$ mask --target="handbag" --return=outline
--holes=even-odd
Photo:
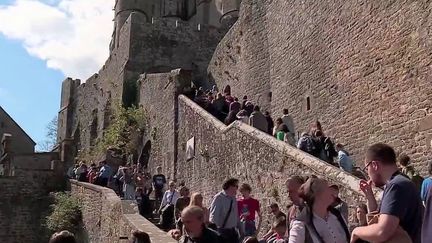
[[[221,228],[218,229],[218,231],[223,239],[227,242],[237,242],[239,238],[239,236],[237,230],[234,228],[225,228],[227,222],[232,211],[232,209],[234,202],[232,199],[231,202],[228,212],[225,216],[224,221]]]
[[[412,243],[411,237],[408,234],[403,228],[399,225],[394,234],[386,241],[382,242],[383,243]],[[368,216],[369,222],[368,220],[368,225],[375,224],[377,224],[379,219],[380,214],[377,212],[371,212]]]

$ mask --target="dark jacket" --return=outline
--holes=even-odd
[[[304,207],[302,211],[297,218],[297,220],[301,221],[304,223],[305,227],[305,243],[317,243],[312,240],[315,239],[319,239],[319,243],[325,243],[321,237],[318,233],[313,223],[313,214],[310,209],[311,208],[307,206],[305,207]],[[347,242],[350,242],[350,233],[348,227],[339,211],[333,208],[330,208],[330,213],[331,213],[336,216],[338,220],[342,226],[345,232],[347,240]]]
[[[268,123],[266,117],[259,111],[255,111],[251,114],[250,119],[250,125],[262,131],[267,133],[268,131]]]
[[[204,226],[203,232],[202,236],[198,239],[194,239],[193,243],[222,243],[223,241],[219,233]],[[184,234],[179,241],[179,243],[192,243],[192,241],[187,238]]]
[[[421,238],[422,242],[426,243],[427,242],[432,242],[432,229],[431,231],[432,225],[432,187],[431,187],[427,196],[426,203],[426,207],[425,211],[423,224],[422,229],[422,234]]]

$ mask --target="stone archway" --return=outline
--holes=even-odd
[[[143,147],[140,154],[138,159],[138,163],[142,165],[143,167],[143,168],[147,169],[150,157],[151,151],[151,142],[152,141],[148,140]]]

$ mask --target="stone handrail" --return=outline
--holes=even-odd
[[[232,130],[238,130],[244,135],[251,136],[255,140],[263,143],[277,151],[291,158],[295,161],[307,167],[318,175],[323,175],[328,179],[341,185],[346,189],[356,194],[361,197],[363,196],[360,190],[359,183],[360,185],[360,179],[346,172],[319,159],[292,146],[285,142],[280,141],[269,135],[249,125],[239,121],[236,121],[227,126],[209,113],[207,111],[184,95],[179,95],[180,104],[181,103],[191,109],[208,123],[222,133],[227,134]],[[376,190],[376,193],[380,194],[381,190]]]
[[[126,239],[131,238],[131,231],[138,230],[148,233],[153,243],[173,243],[177,242],[167,235],[167,233],[161,230],[139,214],[136,209],[129,206],[117,196],[113,190],[92,184],[70,180],[71,186],[71,191],[72,195],[80,200],[82,208],[83,222],[84,227],[89,239],[93,243],[102,243],[127,242]]]
[[[286,143],[287,142],[280,141],[265,133],[249,125],[239,121],[236,121],[227,126],[194,102],[185,96],[180,96],[179,99],[191,108],[202,117],[217,128],[223,133],[227,133],[232,129],[237,129],[243,132],[245,135],[252,136],[260,141],[269,145],[284,154],[288,154],[311,169],[321,173],[331,174],[343,184],[349,187],[351,190],[359,192],[359,179],[346,172],[328,164]]]

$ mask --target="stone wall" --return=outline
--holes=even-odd
[[[96,139],[102,135],[103,131],[109,124],[111,118],[112,106],[121,103],[123,92],[123,82],[125,75],[125,70],[126,64],[129,59],[129,46],[122,45],[111,53],[109,58],[99,72],[88,79],[83,83],[79,80],[75,80],[68,78],[63,81],[62,90],[61,106],[58,117],[58,141],[61,142],[68,139],[72,139],[73,143],[73,148],[69,157],[74,158],[76,157],[78,150],[88,149],[96,143]],[[121,32],[120,40],[126,44],[130,38],[130,29],[124,28]]]
[[[349,204],[351,209],[364,199],[360,192],[358,179],[343,171],[311,156],[289,145],[238,121],[229,126],[224,125],[196,104],[184,96],[179,97],[179,111],[178,160],[177,179],[185,182],[194,192],[202,192],[208,205],[215,194],[221,190],[222,182],[229,177],[237,177],[242,183],[247,182],[252,186],[253,190],[252,194],[261,201],[263,208],[273,202],[278,202],[283,210],[289,202],[285,186],[285,182],[288,177],[295,175],[315,175],[324,177],[331,183],[339,185],[341,189],[341,198]],[[186,162],[186,142],[193,137],[195,138],[195,158]],[[265,215],[265,220],[270,220],[269,215]]]
[[[63,188],[62,180],[63,176],[59,179],[57,170],[45,169],[22,169],[16,168],[13,176],[10,177],[0,176],[0,238],[2,243],[20,243],[25,242],[32,243],[47,242],[47,236],[43,226],[44,219],[47,215],[49,211],[49,206],[52,202],[49,193]]]
[[[199,25],[172,18],[154,18],[147,20],[141,13],[131,13],[119,32],[119,45],[111,52],[109,57],[102,69],[91,77],[84,83],[68,78],[63,82],[61,106],[58,125],[59,142],[67,140],[72,140],[73,147],[70,152],[70,158],[75,158],[79,151],[89,151],[103,135],[104,131],[109,125],[116,106],[121,105],[128,107],[135,105],[140,91],[137,88],[137,82],[141,74],[168,72],[177,68],[184,68],[192,71],[192,80],[200,85],[209,85],[207,81],[207,67],[217,45],[226,32],[226,28],[217,28],[207,25]]]
[[[92,184],[79,182],[71,180],[71,191],[73,196],[79,199],[82,204],[83,223],[87,234],[91,243],[109,243],[128,242],[127,239],[131,237],[132,230],[140,230],[149,234],[152,242],[159,243],[172,243],[176,242],[166,235],[167,234],[159,229],[137,213],[137,210],[130,206],[130,202],[125,201],[121,201],[119,197],[110,189],[97,186]]]
[[[22,169],[33,170],[31,169],[42,170],[50,170],[54,169],[54,167],[55,161],[59,161],[59,157],[58,153],[52,152],[48,152],[46,153],[23,154],[13,155],[11,163],[16,167]]]
[[[221,91],[225,85],[231,85],[233,94],[239,94],[240,98],[244,95],[248,94],[248,97],[264,108],[268,110],[271,99],[270,88],[270,55],[268,35],[268,30],[266,27],[266,1],[243,1],[241,6],[240,17],[236,24],[230,30],[221,41],[218,45],[208,68],[209,76],[213,78]]]
[[[217,45],[224,35],[226,31],[207,25],[199,25],[174,19],[155,18],[149,23],[141,21],[133,13],[130,18],[131,32],[132,36],[130,46],[131,59],[129,65],[141,73],[159,73],[168,72],[174,69],[181,68],[193,71],[192,80],[197,83],[203,83],[207,78],[207,67]]]
[[[425,163],[432,158],[430,151],[432,133],[431,102],[429,98],[432,93],[430,75],[431,43],[428,37],[432,22],[429,16],[432,6],[428,1],[374,1],[370,0],[358,1],[300,1],[288,0],[260,1],[244,0],[240,17],[234,28],[219,45],[212,60],[209,70],[220,87],[230,83],[237,96],[250,95],[256,102],[259,95],[271,94],[270,107],[264,106],[273,112],[274,117],[280,116],[283,108],[288,108],[292,114],[299,130],[307,131],[311,123],[317,119],[321,121],[326,133],[347,146],[359,164],[362,160],[362,153],[367,146],[375,142],[388,142],[400,152],[405,152],[412,156],[417,168],[425,172]],[[236,43],[240,43],[241,52],[235,51]],[[258,37],[262,42],[254,42],[254,37]],[[307,100],[310,100],[310,110],[307,109]],[[269,64],[265,64],[264,60],[269,60]],[[252,35],[248,38],[244,38],[248,34]],[[251,15],[249,9],[254,9]]]
[[[145,115],[147,118],[146,130],[143,138],[142,145],[150,143],[151,147],[149,162],[148,166],[150,170],[154,172],[157,166],[161,165],[165,173],[170,179],[174,179],[175,175],[175,167],[177,160],[177,143],[176,122],[178,113],[176,100],[178,95],[187,87],[191,85],[191,72],[178,69],[174,70],[170,73],[142,75],[139,80],[139,87],[140,93],[139,104],[145,111]]]

